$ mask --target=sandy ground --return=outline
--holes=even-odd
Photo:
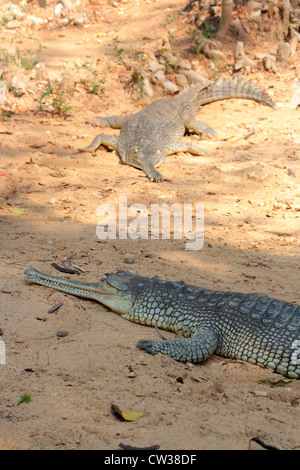
[[[138,52],[155,46],[147,37],[156,38],[166,27],[166,18],[175,14],[175,52],[190,60],[188,25],[178,13],[186,3],[181,1],[138,2],[129,1],[120,9],[103,2],[97,6],[106,12],[88,27],[72,26],[33,30],[32,34],[43,46],[41,59],[51,73],[73,72],[75,60],[97,64],[105,77],[102,95],[89,94],[79,85],[71,100],[73,108],[66,119],[45,109],[38,113],[39,103],[27,107],[26,95],[15,99],[16,109],[11,119],[0,122],[0,178],[1,300],[0,325],[6,349],[6,364],[0,364],[0,449],[118,449],[120,443],[140,447],[159,445],[161,449],[236,449],[263,448],[251,440],[258,436],[267,444],[283,449],[300,448],[299,419],[300,384],[294,380],[278,388],[258,381],[280,377],[266,369],[214,356],[202,365],[181,364],[165,357],[144,354],[134,346],[142,338],[159,339],[156,330],[126,321],[101,305],[23,282],[23,271],[30,267],[55,275],[61,275],[51,265],[69,259],[87,271],[71,278],[85,282],[96,282],[102,274],[120,269],[130,269],[142,275],[180,280],[212,289],[263,293],[287,301],[299,303],[300,159],[299,111],[290,105],[299,71],[299,55],[291,68],[271,74],[259,68],[246,78],[257,81],[282,106],[275,110],[253,102],[234,100],[209,105],[200,110],[197,117],[213,126],[219,134],[215,139],[199,143],[208,153],[200,157],[181,154],[170,156],[160,169],[166,179],[162,184],[151,184],[142,172],[120,163],[115,151],[102,147],[94,154],[80,153],[76,149],[89,144],[98,131],[84,122],[97,116],[135,112],[145,104],[125,87],[131,73],[113,47],[112,38],[117,36],[121,46]],[[106,203],[118,207],[119,196],[127,196],[129,205],[141,202],[148,210],[153,203],[202,204],[205,209],[205,241],[202,250],[187,251],[183,240],[118,240],[98,240],[96,233],[98,205]],[[111,411],[112,402],[124,410],[140,412],[144,415],[134,422],[118,421]],[[48,13],[32,4],[34,15],[47,17]],[[254,58],[258,45],[248,44],[247,53]],[[48,315],[49,308],[61,301],[64,306]],[[17,405],[24,394],[31,397],[30,402]],[[273,46],[264,42],[259,52],[270,50]],[[197,143],[200,137],[191,135],[184,138]],[[56,334],[63,329],[69,336],[59,338]],[[104,129],[106,133],[118,134],[117,130]]]

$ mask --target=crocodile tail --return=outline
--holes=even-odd
[[[206,88],[200,90],[198,94],[198,105],[201,106],[216,101],[235,98],[240,98],[253,100],[267,105],[275,109],[275,104],[268,94],[257,86],[249,82],[235,78],[231,81],[230,79],[221,79]]]

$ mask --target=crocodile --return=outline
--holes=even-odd
[[[300,379],[300,306],[272,298],[262,294],[222,292],[210,290],[185,284],[183,281],[177,282],[162,280],[158,277],[150,278],[124,271],[118,271],[114,274],[104,274],[99,283],[83,283],[41,273],[31,267],[25,271],[25,281],[47,286],[69,294],[98,301],[128,320],[148,326],[152,326],[177,333],[183,337],[160,340],[140,340],[137,347],[152,354],[164,354],[178,361],[196,363],[202,362],[214,354],[250,362],[271,369],[288,377]]]
[[[188,142],[179,141],[184,135],[186,130],[208,137],[216,135],[215,130],[203,122],[193,119],[201,106],[216,101],[234,98],[241,98],[253,100],[275,108],[275,104],[267,93],[263,91],[257,86],[243,80],[233,79],[233,81],[220,79],[214,83],[210,82],[206,84],[189,87],[174,97],[157,100],[133,115],[126,116],[116,115],[90,121],[95,126],[121,129],[119,136],[100,134],[96,136],[90,145],[84,148],[78,148],[82,152],[95,152],[101,144],[115,149],[124,163],[135,167],[143,171],[152,182],[160,182],[165,178],[155,169],[165,161],[167,155],[179,152],[187,152],[197,155],[203,155],[207,153],[198,146]]]

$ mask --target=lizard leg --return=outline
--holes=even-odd
[[[146,164],[142,164],[141,167],[141,168],[145,173],[148,177],[151,182],[160,182],[164,180],[164,178],[160,172],[155,169],[154,165],[150,164],[144,165]]]
[[[209,126],[205,123],[201,121],[193,120],[193,119],[184,123],[186,128],[200,135],[204,135],[208,137],[211,137],[216,135],[216,133],[214,129]]]
[[[79,148],[78,150],[82,152],[93,152],[99,148],[99,146],[103,144],[103,145],[114,148],[118,151],[118,136],[109,135],[99,134],[94,139],[90,145],[84,148]]]
[[[146,351],[151,354],[163,354],[181,362],[189,362],[196,363],[201,362],[208,358],[216,351],[218,344],[218,334],[212,329],[205,328],[198,331],[190,338],[175,338],[161,341],[147,340],[140,340],[137,347]]]
[[[139,161],[135,158],[132,156],[124,156],[126,157],[122,158],[124,162],[141,170],[145,173],[151,182],[160,182],[164,180],[164,178],[161,173],[156,170],[154,165],[151,161],[150,163],[143,161]]]
[[[102,127],[106,127],[117,128],[115,129],[121,128],[125,121],[126,117],[121,115],[112,115],[114,116],[110,116],[98,119],[88,121],[88,123],[89,123],[95,126]]]
[[[179,152],[188,152],[197,155],[205,155],[206,151],[195,145],[188,142],[184,142],[177,141],[173,142],[169,145],[167,155]]]

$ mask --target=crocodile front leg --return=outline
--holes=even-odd
[[[161,341],[147,340],[140,340],[137,347],[155,355],[158,354],[163,354],[168,356],[177,361],[197,363],[203,361],[209,357],[216,351],[218,344],[218,334],[212,329],[204,328],[197,332],[190,338],[175,338]],[[125,319],[126,315],[124,315]]]
[[[127,116],[117,115],[112,115],[114,116],[110,116],[98,119],[88,121],[88,123],[92,124],[93,126],[104,127],[110,127],[116,129],[118,129],[122,127],[125,121],[126,117]]]
[[[191,131],[200,135],[204,135],[209,138],[217,135],[216,131],[204,122],[192,119],[184,123],[186,128]]]
[[[182,152],[188,152],[192,154],[199,155],[205,155],[206,151],[195,145],[188,142],[184,142],[176,141],[175,142],[171,142],[166,153],[168,155],[175,153]]]
[[[115,150],[119,151],[118,144],[118,140],[119,140],[118,136],[99,134],[94,139],[90,145],[84,148],[77,149],[81,152],[92,152],[96,151],[99,147],[99,146],[103,144],[103,145],[114,148]]]

